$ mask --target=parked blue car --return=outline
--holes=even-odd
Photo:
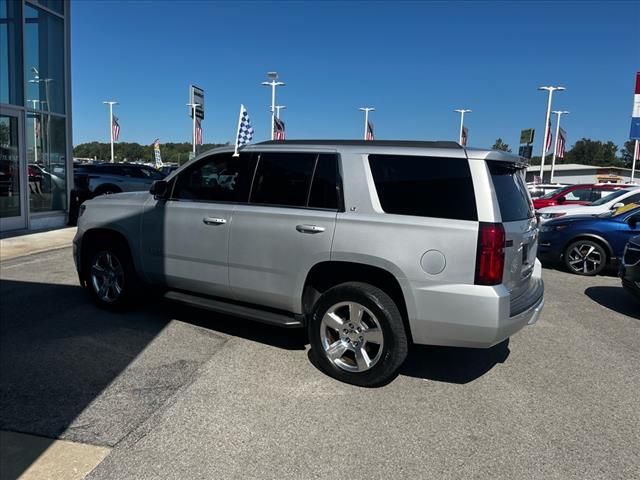
[[[597,275],[608,265],[618,264],[623,254],[625,246],[631,237],[640,234],[640,205],[620,212],[608,212],[595,216],[583,216],[563,217],[549,221],[540,228],[538,256],[543,263],[556,263],[563,262],[570,272],[579,275]]]

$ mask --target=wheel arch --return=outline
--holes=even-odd
[[[131,247],[125,235],[121,232],[117,230],[108,228],[94,228],[84,232],[80,245],[79,268],[80,277],[82,282],[86,282],[86,278],[87,270],[86,265],[89,259],[90,249],[99,242],[109,243],[109,244],[122,246],[126,250],[130,257],[136,270],[138,270]]]
[[[304,283],[301,301],[303,313],[306,318],[311,312],[316,302],[325,291],[334,286],[345,282],[358,281],[375,286],[383,290],[393,299],[401,313],[407,337],[411,343],[412,339],[406,300],[402,287],[396,276],[386,269],[376,266],[354,262],[342,261],[324,261],[315,264],[308,272]]]
[[[114,184],[110,183],[103,183],[96,187],[94,191],[95,196],[96,195],[101,195],[105,190],[110,189],[116,192],[116,193],[120,193],[123,192],[122,188]]]

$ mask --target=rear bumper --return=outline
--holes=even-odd
[[[417,288],[413,290],[416,310],[415,317],[409,321],[414,342],[420,344],[481,348],[487,348],[499,343],[513,335],[526,326],[533,324],[537,321],[544,305],[544,287],[540,262],[536,260],[530,288],[517,299],[512,299],[510,293],[504,286],[450,285]]]
[[[622,280],[622,284],[625,289],[639,300],[640,300],[640,264],[625,266],[623,263],[620,267],[619,275]]]

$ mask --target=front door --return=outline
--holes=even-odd
[[[20,229],[26,228],[25,195],[25,174],[26,168],[24,154],[21,150],[22,140],[22,126],[18,112],[14,112],[3,107],[0,111],[0,231]]]

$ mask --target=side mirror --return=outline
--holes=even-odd
[[[625,204],[621,202],[617,202],[619,203],[615,203],[611,208],[611,210],[617,210],[619,208],[624,206]]]
[[[565,203],[566,201],[566,197],[564,196],[560,196],[559,198],[558,196],[557,203],[560,204]]]
[[[154,197],[156,199],[165,199],[168,195],[168,183],[163,180],[157,180],[152,183],[149,191]]]

